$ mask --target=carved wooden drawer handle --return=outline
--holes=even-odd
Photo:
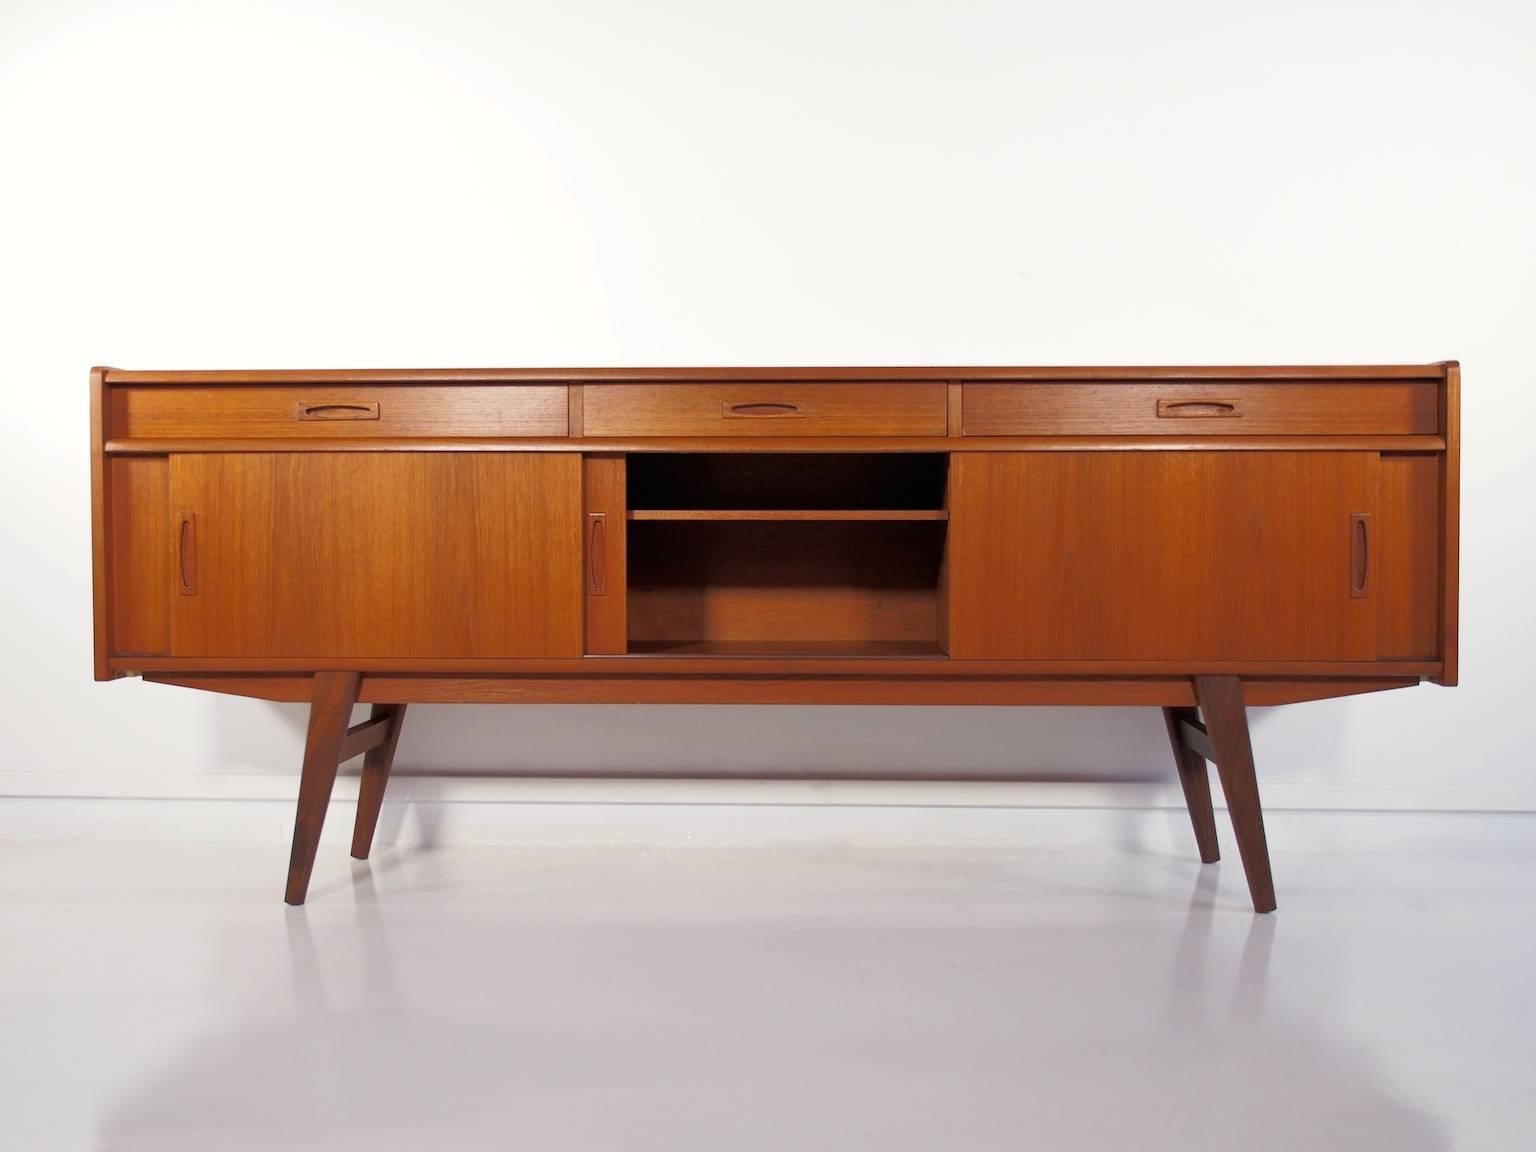
[[[777,418],[806,416],[808,412],[795,402],[760,402],[726,403],[724,413],[725,418]]]
[[[1176,400],[1158,399],[1156,407],[1157,418],[1237,417],[1241,415],[1237,401],[1225,400],[1204,400],[1194,399]]]
[[[588,566],[588,591],[591,596],[605,596],[606,589],[606,513],[589,513]]]
[[[1370,516],[1366,514],[1352,514],[1351,519],[1351,598],[1365,598],[1368,594],[1369,562],[1369,526]]]
[[[196,518],[193,512],[181,512],[178,518],[179,522],[177,541],[177,562],[178,592],[183,595],[193,595],[196,591]]]
[[[297,420],[378,420],[380,416],[380,405],[376,402],[327,402],[319,403],[299,402],[297,409]]]

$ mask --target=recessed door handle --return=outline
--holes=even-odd
[[[177,549],[177,564],[178,592],[183,595],[193,595],[196,591],[196,515],[191,512],[181,512],[178,518]]]
[[[798,403],[763,401],[758,402],[726,403],[724,413],[725,418],[779,418],[804,416],[808,414]]]
[[[318,403],[300,402],[297,407],[297,420],[378,420],[380,416],[380,405],[376,402],[322,402]]]
[[[1352,598],[1364,598],[1368,596],[1369,567],[1369,530],[1370,516],[1366,514],[1352,514],[1351,519],[1351,590],[1350,594]]]
[[[1191,418],[1234,417],[1242,415],[1237,401],[1209,399],[1158,399],[1156,406],[1156,414],[1158,418]]]
[[[588,593],[593,596],[605,596],[606,590],[606,513],[588,513]]]

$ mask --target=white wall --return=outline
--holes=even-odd
[[[760,3],[181,3],[8,0],[0,9],[0,379],[3,388],[0,793],[290,797],[301,735],[300,709],[91,677],[86,378],[88,366],[187,367],[672,364],[1371,362],[1461,358],[1466,382],[1461,689],[1424,688],[1260,714],[1255,737],[1270,803],[1536,808],[1522,657],[1534,651],[1531,439],[1536,420],[1536,18],[1526,3]],[[678,767],[1029,771],[1056,778],[1167,779],[1172,765],[1155,712],[419,708],[405,730],[401,768],[437,772]],[[437,785],[433,795],[520,795],[483,783]],[[726,795],[687,785],[671,797]]]

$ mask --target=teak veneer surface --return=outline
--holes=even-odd
[[[627,559],[627,467],[623,455],[589,455],[584,458],[584,495],[586,515],[584,526],[586,619],[586,652],[598,655],[622,654],[626,651],[628,570]]]
[[[762,438],[858,435],[946,435],[948,424],[946,385],[941,382],[880,383],[858,382],[739,381],[730,383],[584,384],[582,434],[593,436],[705,436],[739,438]]]
[[[1439,386],[1431,381],[1391,382],[1274,383],[1238,380],[1198,382],[1032,383],[968,383],[963,388],[962,417],[964,435],[1331,435],[1407,435],[1436,433],[1439,423]]]
[[[173,597],[172,654],[187,659],[222,656],[321,657],[567,657],[581,654],[580,461],[572,456],[384,454],[363,456],[318,454],[188,455],[171,457],[172,504],[196,513],[196,593]]]
[[[115,560],[111,575],[111,618],[113,645],[115,653],[165,655],[170,654],[172,559],[169,460],[164,457],[125,457],[106,460],[106,469],[111,478],[109,522],[112,554]]]
[[[232,387],[197,386],[180,388],[126,387],[113,389],[110,422],[115,437],[157,439],[237,438],[290,439],[436,437],[565,437],[568,431],[567,388],[561,384],[485,386],[443,385],[339,385]]]
[[[360,699],[365,702],[414,703],[567,703],[785,705],[846,704],[905,706],[1047,706],[1193,707],[1194,697],[1191,679],[1170,677],[954,677],[814,675],[658,675],[651,673],[619,676],[476,676],[365,674]],[[1245,698],[1250,705],[1273,706],[1410,687],[1418,678],[1373,678],[1245,679]],[[300,702],[309,700],[314,678],[309,675],[145,672],[148,681],[263,699]],[[949,772],[936,768],[933,778],[949,778]]]
[[[1372,599],[1350,597],[1350,517],[1377,509],[1378,457],[1370,453],[1295,453],[1265,454],[956,454],[952,464],[951,575],[951,654],[975,659],[1330,660],[1375,659],[1377,610]]]
[[[286,899],[302,903],[338,763],[365,755],[353,854],[369,854],[407,704],[411,702],[1159,706],[1203,861],[1219,856],[1206,762],[1220,774],[1256,910],[1276,905],[1245,709],[1457,680],[1461,370],[1450,362],[1419,365],[1136,367],[596,368],[91,372],[91,464],[95,673],[312,705]],[[374,704],[371,720],[348,727],[356,702]]]

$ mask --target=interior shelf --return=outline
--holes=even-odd
[[[948,511],[941,509],[633,509],[627,513],[631,521],[812,521],[835,522],[870,521],[943,521],[948,519]]]
[[[630,655],[790,659],[795,658],[833,658],[846,659],[884,658],[893,659],[942,658],[945,651],[934,641],[885,641],[877,640],[843,641],[795,640],[759,641],[652,640],[631,642],[629,649]]]

